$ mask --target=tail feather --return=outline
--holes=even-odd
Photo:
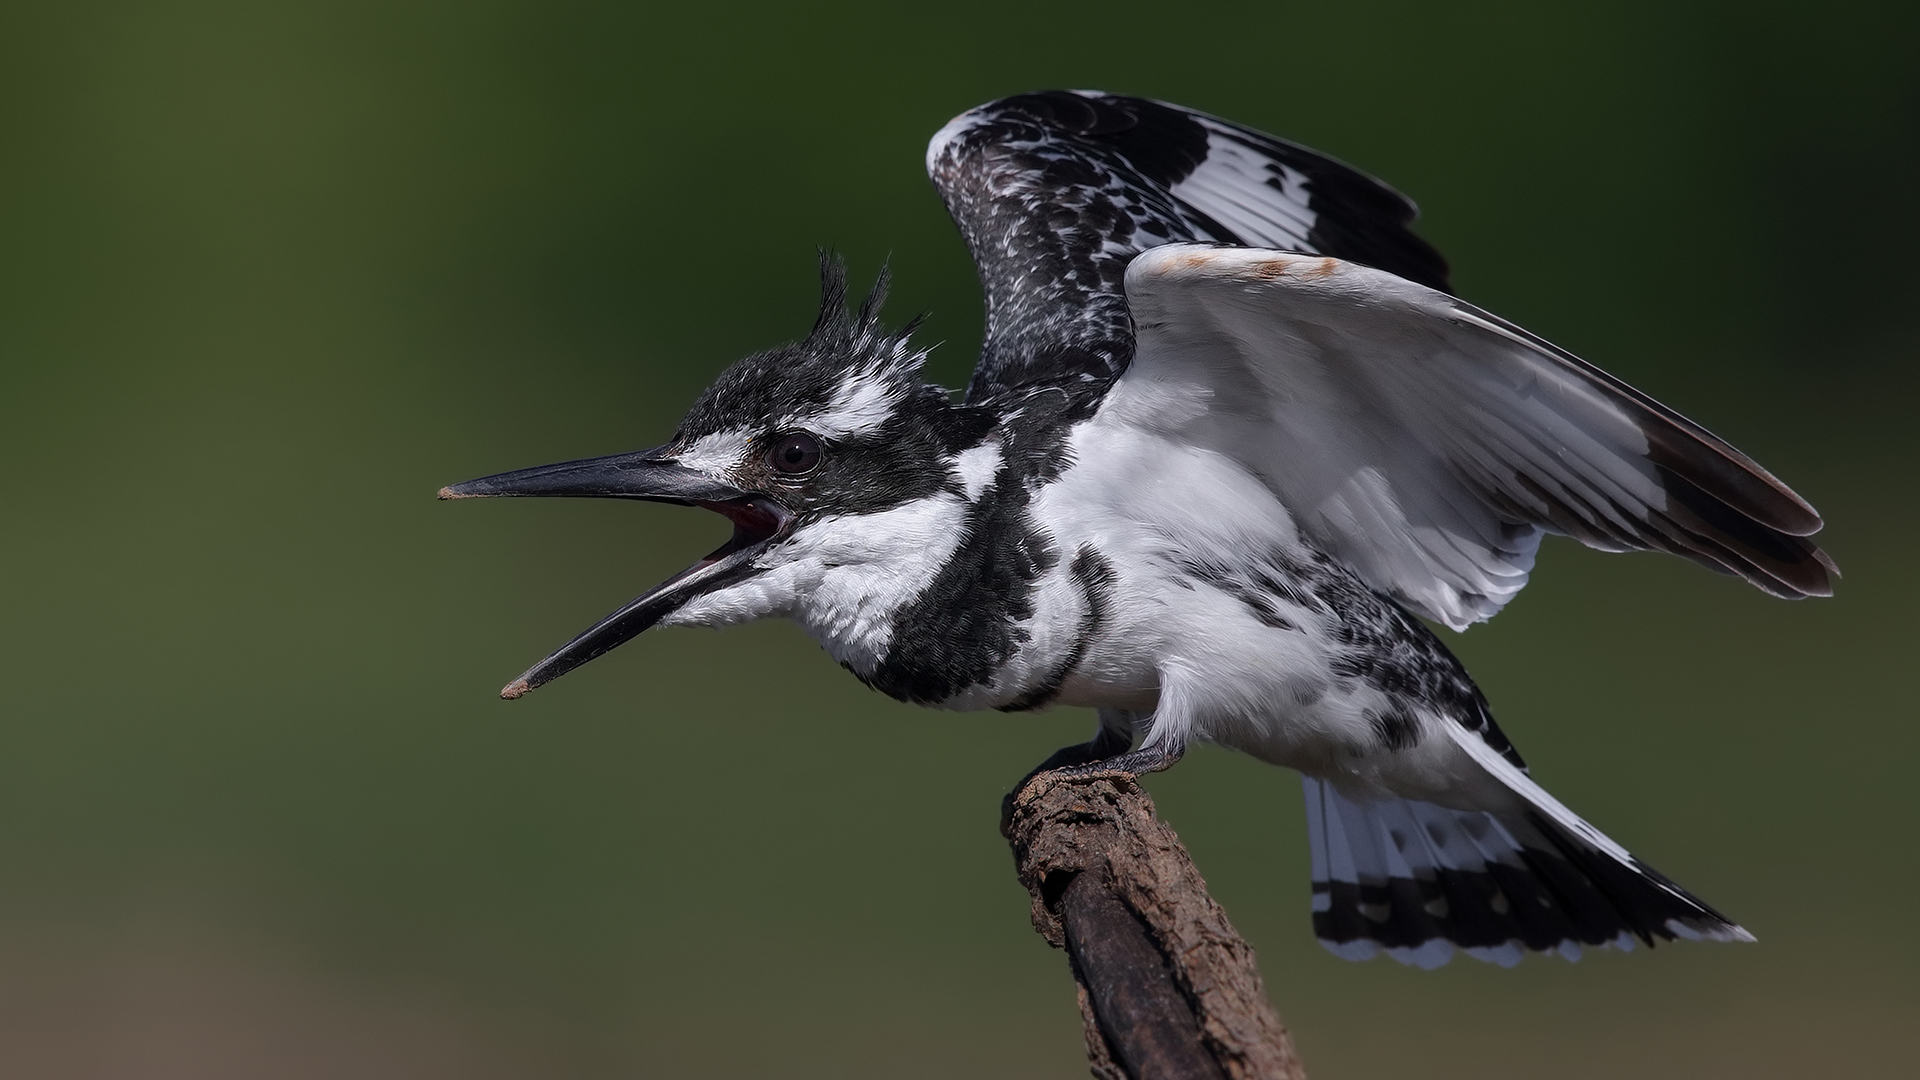
[[[1420,811],[1433,809],[1426,804],[1400,803],[1387,805],[1407,818],[1444,900],[1441,915],[1450,922],[1441,935],[1479,959],[1507,966],[1517,963],[1523,952],[1511,941],[1508,922],[1492,909],[1497,890],[1484,854],[1448,816]]]
[[[1424,847],[1408,841],[1421,835],[1405,806],[1390,804],[1381,808],[1387,812],[1366,816],[1377,849],[1382,855],[1388,869],[1392,912],[1403,943],[1387,951],[1400,962],[1429,969],[1450,959],[1452,948],[1441,928],[1450,911],[1444,892],[1433,889],[1434,874],[1416,872],[1415,866],[1427,867]]]
[[[1496,935],[1504,932],[1511,947],[1499,958],[1505,967],[1518,962],[1523,951],[1560,951],[1572,960],[1580,954],[1576,935],[1561,906],[1555,903],[1547,882],[1525,858],[1525,848],[1492,814],[1476,813],[1463,814],[1424,804],[1432,817],[1458,815],[1461,829],[1486,856],[1488,872],[1485,883]]]
[[[1325,781],[1304,777],[1313,860],[1313,920],[1317,938],[1338,956],[1361,961],[1383,950],[1402,962],[1429,969],[1447,961],[1457,947],[1480,960],[1511,966],[1528,951],[1553,952],[1577,960],[1583,946],[1631,949],[1636,941],[1687,939],[1752,940],[1750,934],[1631,855],[1555,801],[1520,771],[1495,755],[1503,769],[1492,771],[1529,804],[1518,812],[1459,810],[1413,800],[1365,800],[1347,796]]]

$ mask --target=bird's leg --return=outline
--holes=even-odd
[[[1024,778],[1020,786],[1040,773],[1099,763],[1126,756],[1132,741],[1132,730],[1107,723],[1103,714],[1103,722],[1093,738],[1087,742],[1062,748],[1038,765]]]
[[[1040,774],[1120,757],[1133,745],[1133,734],[1139,725],[1139,715],[1120,709],[1100,709],[1100,724],[1089,740],[1058,749],[1021,778],[1015,792],[1027,786],[1027,781]]]
[[[1184,744],[1171,746],[1150,742],[1136,750],[1129,750],[1135,730],[1141,725],[1142,717],[1130,711],[1103,709],[1099,711],[1100,727],[1091,741],[1058,750],[1027,775],[1015,791],[1041,773],[1054,773],[1069,777],[1080,777],[1112,772],[1139,774],[1164,770],[1180,759],[1184,751]]]

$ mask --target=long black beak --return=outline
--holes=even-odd
[[[437,495],[441,499],[544,496],[621,498],[682,503],[723,502],[747,498],[748,494],[681,465],[658,449],[566,462],[503,473],[441,488]]]
[[[754,558],[774,541],[785,536],[792,524],[793,512],[769,498],[738,489],[678,463],[658,449],[555,464],[491,476],[441,488],[440,499],[545,496],[624,498],[702,506],[727,516],[734,524],[734,535],[725,545],[691,567],[611,613],[502,689],[502,698],[514,699],[629,641],[695,597],[757,574]]]

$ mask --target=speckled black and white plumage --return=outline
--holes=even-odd
[[[1128,262],[1142,250],[1185,240],[1324,254],[1360,262],[1445,291],[1447,266],[1437,252],[1406,228],[1417,213],[1412,202],[1373,179],[1319,153],[1207,115],[1160,102],[1095,92],[1046,91],[1013,96],[970,110],[939,131],[928,147],[927,168],[967,243],[988,298],[987,342],[968,393],[969,401],[1003,398],[1034,386],[1064,386],[1096,394],[1125,369],[1133,353],[1133,335],[1122,283]]]
[[[1526,769],[1522,757],[1494,723],[1486,700],[1460,663],[1425,625],[1322,552],[1308,550],[1303,554],[1279,547],[1258,558],[1218,561],[1187,555],[1179,558],[1183,581],[1192,587],[1212,587],[1240,601],[1259,623],[1275,629],[1298,632],[1300,628],[1288,612],[1309,611],[1327,620],[1332,646],[1328,669],[1337,690],[1349,690],[1355,683],[1381,694],[1382,705],[1363,714],[1380,748],[1395,752],[1417,745],[1421,737],[1418,713],[1433,710],[1475,735],[1517,768]]]
[[[730,545],[626,608],[659,625],[723,626],[768,617],[793,618],[858,679],[900,700],[958,710],[1090,706],[1106,732],[1088,753],[1138,738],[1128,767],[1164,767],[1194,741],[1218,744],[1302,773],[1309,812],[1315,933],[1335,953],[1433,966],[1460,949],[1491,962],[1682,937],[1743,941],[1747,934],[1561,805],[1534,781],[1471,678],[1421,617],[1460,629],[1498,613],[1526,584],[1543,535],[1560,533],[1602,550],[1668,550],[1787,598],[1828,594],[1834,566],[1810,539],[1822,521],[1800,497],[1725,442],[1565,351],[1450,295],[1442,258],[1409,230],[1414,206],[1380,183],[1314,152],[1177,106],[1098,93],[1057,91],[1013,96],[964,113],[933,137],[926,165],[973,254],[988,301],[985,347],[964,400],[926,383],[910,332],[883,328],[877,292],[849,315],[843,270],[824,261],[821,318],[808,338],[736,363],[694,406],[672,441],[649,452],[487,478],[447,494],[605,494],[704,504],[736,521]],[[782,471],[774,452],[799,437],[819,460]],[[585,467],[596,486],[557,492],[553,476]],[[623,473],[670,479],[622,489]]]

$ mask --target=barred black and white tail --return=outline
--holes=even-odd
[[[1510,967],[1529,949],[1578,959],[1582,945],[1632,949],[1635,937],[1651,946],[1658,939],[1753,941],[1752,935],[1652,869],[1562,806],[1522,772],[1497,756],[1475,754],[1527,804],[1521,810],[1501,813],[1451,809],[1411,799],[1364,801],[1347,797],[1323,780],[1304,778],[1312,855],[1314,934],[1329,950],[1346,959],[1365,960],[1383,949],[1402,962],[1429,969],[1446,962],[1457,947],[1478,959]]]

